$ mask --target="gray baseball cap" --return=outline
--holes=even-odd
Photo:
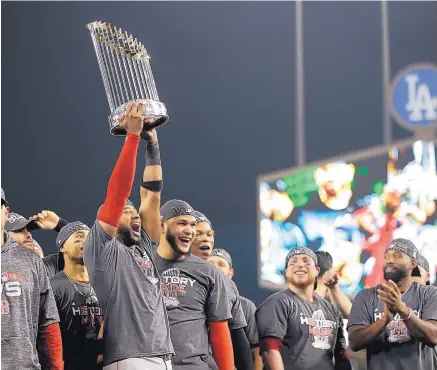
[[[195,217],[195,211],[187,202],[180,200],[173,199],[168,201],[162,205],[160,211],[161,219],[165,221],[174,217],[182,216],[187,215]]]
[[[405,254],[413,259],[417,261],[419,255],[418,250],[412,241],[402,238],[397,238],[392,241],[389,246],[387,250],[396,250],[401,252]]]
[[[5,224],[4,228],[6,232],[15,232],[22,229],[26,228],[29,230],[35,230],[39,228],[37,224],[33,221],[32,220],[28,220],[22,216],[16,213],[10,213],[9,217]]]
[[[318,260],[316,254],[310,249],[306,247],[299,247],[291,249],[286,258],[285,265],[287,268],[289,260],[293,257],[297,255],[306,255],[313,259],[315,263],[316,267],[318,264]]]
[[[82,230],[91,230],[88,226],[80,221],[75,221],[68,224],[61,229],[58,235],[56,240],[56,244],[58,248],[58,271],[62,271],[65,265],[63,254],[60,249],[68,238],[77,231]]]
[[[211,256],[217,256],[222,258],[226,260],[229,264],[230,268],[232,268],[232,260],[231,256],[226,250],[217,248],[219,249],[213,249]]]
[[[197,223],[207,222],[211,227],[212,229],[212,225],[208,218],[205,215],[198,211],[195,211],[194,215],[196,219]]]

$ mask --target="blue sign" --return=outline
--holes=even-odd
[[[390,98],[392,114],[396,121],[401,125],[413,131],[419,129],[437,124],[437,65],[422,63],[424,64],[414,64],[409,66],[398,73],[393,80]]]

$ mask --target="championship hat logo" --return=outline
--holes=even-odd
[[[413,131],[419,129],[437,124],[437,65],[429,63],[413,64],[400,71],[393,80],[392,85],[390,99],[392,115],[399,124]]]

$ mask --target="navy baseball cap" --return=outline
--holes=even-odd
[[[58,271],[62,271],[65,265],[63,254],[60,250],[67,239],[76,232],[80,230],[86,230],[90,231],[90,228],[85,224],[80,221],[75,221],[68,224],[61,229],[58,235],[56,240],[56,244],[58,249]]]
[[[160,212],[162,221],[165,221],[174,217],[182,216],[187,215],[195,217],[195,211],[187,202],[180,200],[173,199],[167,202],[161,206]]]
[[[16,213],[10,213],[9,217],[5,224],[4,228],[6,232],[11,232],[9,231],[15,232],[23,229],[26,228],[31,231],[31,230],[35,230],[39,228],[35,221],[31,220],[28,220],[22,216]]]
[[[423,256],[424,255],[419,254],[417,260],[417,266],[413,269],[412,274],[413,277],[421,277],[421,272],[419,268],[419,266],[423,268],[427,273],[430,273],[430,268],[428,260]],[[429,280],[426,284],[426,285],[430,285],[430,284]]]

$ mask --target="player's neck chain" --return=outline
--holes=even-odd
[[[78,282],[71,278],[71,277],[64,273],[67,278],[70,282],[75,290],[82,296],[86,298],[88,298],[93,295],[93,289],[91,285],[89,283],[87,287],[85,287],[81,285],[81,287],[86,288],[86,291],[80,291],[82,290],[78,288]]]

